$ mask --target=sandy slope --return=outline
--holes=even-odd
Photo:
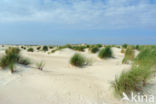
[[[35,52],[31,53],[22,51],[22,56],[29,57],[34,64],[33,67],[35,67],[35,63],[41,61],[41,60],[45,61],[46,65],[45,66],[44,71],[40,71],[35,68],[17,65],[18,72],[12,75],[9,70],[0,70],[0,104],[123,104],[113,96],[111,87],[110,86],[110,82],[115,79],[115,75],[120,74],[121,71],[130,68],[130,65],[125,65],[121,64],[124,55],[120,53],[120,49],[116,48],[113,48],[115,58],[104,60],[99,59],[96,54],[91,54],[87,52],[81,53],[87,57],[89,57],[93,64],[84,68],[76,68],[70,65],[69,62],[70,57],[75,53],[73,50],[67,49],[62,50],[57,52],[53,54],[48,54],[41,52]]]

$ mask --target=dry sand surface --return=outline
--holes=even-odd
[[[92,65],[81,68],[77,68],[70,65],[69,62],[70,57],[76,52],[69,49],[64,49],[52,54],[48,54],[43,52],[30,52],[22,51],[22,55],[29,58],[33,64],[31,67],[26,67],[19,65],[16,66],[17,73],[11,74],[9,70],[0,70],[0,104],[125,104],[114,97],[111,86],[110,82],[114,80],[115,76],[116,75],[120,74],[122,70],[126,70],[130,68],[130,65],[125,65],[121,63],[124,56],[118,48],[113,48],[114,58],[104,60],[98,59],[97,54],[93,54],[86,52],[81,53],[91,59]],[[46,63],[43,71],[36,69],[35,63],[39,62],[43,61]],[[0,54],[2,55],[5,49],[0,49]]]

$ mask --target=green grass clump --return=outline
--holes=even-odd
[[[49,46],[50,50],[51,49],[55,48],[53,46]]]
[[[57,50],[52,50],[51,53],[55,53],[56,51]]]
[[[40,50],[41,48],[41,46],[39,46],[38,45],[37,50]]]
[[[1,58],[0,61],[0,66],[5,69],[7,67],[9,67],[12,73],[14,72],[14,67],[16,63],[28,65],[29,64],[28,61],[27,61],[20,56],[20,49],[18,48],[9,47],[5,52],[6,55]]]
[[[42,48],[43,51],[48,51],[48,46],[43,46],[43,50]]]
[[[122,48],[127,48],[128,46],[128,44],[124,44],[123,43]]]
[[[126,72],[122,72],[120,76],[115,78],[115,80],[116,81],[112,82],[112,87],[113,87],[116,94],[122,96],[122,94],[123,92],[129,95],[132,91],[133,92],[141,91],[143,86],[147,85],[146,84],[147,79],[149,79],[150,78],[152,73],[151,74],[151,70],[146,69],[146,67],[133,67],[132,69]]]
[[[112,51],[110,47],[105,47],[107,48],[104,48],[100,51],[98,55],[101,59],[106,58],[108,58],[112,57]]]
[[[140,52],[134,60],[132,66],[132,67],[129,71],[125,72],[122,72],[120,76],[115,78],[115,80],[116,81],[112,82],[112,85],[116,94],[118,95],[122,95],[123,92],[127,93],[125,94],[130,94],[130,92],[132,92],[143,91],[143,87],[147,84],[148,79],[149,79],[154,76],[154,75],[156,71],[156,63],[155,65],[156,59],[156,46],[140,46],[142,47]]]
[[[91,53],[97,53],[99,50],[99,48],[97,47],[93,47],[89,49]]]
[[[135,59],[134,61],[136,65],[143,65],[150,66],[154,66],[156,61],[156,47],[148,47],[142,50],[141,51]]]
[[[19,59],[20,56],[19,55],[20,51],[19,48],[13,48],[9,47],[5,52],[6,55],[1,58],[0,62],[0,66],[3,68],[5,68],[9,66],[9,64],[11,64],[16,63]],[[12,70],[11,70],[12,72],[14,71]]]
[[[130,60],[131,62],[135,57],[135,51],[131,48],[127,48],[125,54],[124,59],[122,61],[123,64],[128,64]]]
[[[136,45],[135,48],[136,50],[140,50],[140,49],[139,45]]]
[[[28,48],[27,51],[29,52],[33,52],[35,50],[32,48]]]
[[[77,53],[76,53],[71,57],[70,62],[70,64],[77,67],[82,67],[89,64],[88,60],[83,56],[81,54]]]

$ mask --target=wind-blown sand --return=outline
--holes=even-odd
[[[30,67],[26,67],[19,65],[16,66],[17,73],[11,74],[9,70],[0,70],[0,104],[123,104],[120,100],[115,98],[112,91],[110,82],[114,80],[115,76],[121,74],[122,70],[126,70],[130,68],[130,65],[126,65],[122,64],[122,60],[125,54],[120,53],[121,49],[113,48],[114,58],[104,60],[98,59],[97,54],[93,54],[86,52],[81,53],[91,59],[92,65],[81,68],[77,68],[70,65],[69,62],[70,57],[76,52],[69,49],[64,49],[55,53],[51,54],[40,52],[30,52],[22,51],[22,55],[29,58],[34,63],[42,61],[45,61],[46,64],[42,72],[35,68],[35,64]],[[5,52],[2,49],[1,54]]]

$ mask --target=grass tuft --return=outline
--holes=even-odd
[[[40,50],[41,48],[41,46],[39,46],[38,45],[37,50]]]
[[[122,96],[122,94],[123,92],[129,95],[132,92],[137,92],[142,90],[142,87],[146,85],[147,78],[148,79],[150,78],[152,73],[151,72],[150,70],[146,69],[146,67],[133,67],[132,69],[126,72],[122,72],[120,76],[115,78],[115,80],[116,81],[112,82],[112,86],[114,89],[115,93],[121,96]]]
[[[121,47],[126,49],[128,46],[129,45],[125,43],[126,44],[121,45],[123,46]]]
[[[130,92],[134,92],[143,91],[143,87],[146,86],[148,79],[149,79],[154,76],[154,75],[156,71],[156,64],[155,66],[156,58],[156,46],[141,46],[141,50],[137,57],[135,58],[133,62],[132,67],[129,71],[125,72],[122,72],[119,77],[116,77],[114,81],[112,83],[112,87],[113,87],[116,94],[122,96],[122,93],[125,92],[126,94],[130,94]]]
[[[85,57],[78,53],[76,53],[71,57],[70,62],[70,64],[77,67],[82,67],[89,64],[89,62],[86,57]]]
[[[124,59],[122,61],[123,64],[127,64],[135,58],[135,51],[131,48],[127,48],[125,54]]]
[[[92,53],[96,53],[100,50],[99,49],[98,47],[93,47],[89,49],[91,52]]]
[[[5,51],[6,55],[1,58],[0,61],[0,66],[3,68],[9,67],[9,68],[13,74],[14,71],[14,67],[16,63],[27,65],[30,63],[25,59],[20,56],[20,49],[18,48],[10,47]]]
[[[26,51],[30,52],[34,52],[34,49],[32,48],[28,48],[28,50]]]
[[[107,46],[107,47],[102,49],[99,53],[98,55],[101,59],[108,58],[112,57],[112,52],[111,48]]]
[[[43,70],[43,69],[45,65],[45,64],[42,60],[41,62],[36,64],[37,68],[37,69],[42,70]]]
[[[43,46],[43,51],[48,51],[48,46]]]

